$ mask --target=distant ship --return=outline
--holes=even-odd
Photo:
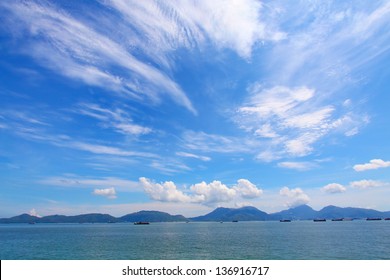
[[[390,218],[386,218],[383,220],[390,220]]]
[[[238,220],[234,220],[231,222],[238,222]]]
[[[134,225],[148,225],[151,223],[147,222],[143,222],[139,221],[141,222],[134,222]]]
[[[382,218],[368,218],[365,220],[370,221],[375,221],[382,220]]]
[[[335,218],[333,219],[331,220],[333,221],[344,221],[344,218]]]
[[[291,222],[291,220],[289,219],[281,219],[280,222]]]
[[[326,219],[313,219],[314,222],[326,222]]]

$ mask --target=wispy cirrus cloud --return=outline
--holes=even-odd
[[[386,0],[368,4],[363,2],[355,5],[352,9],[349,3],[336,1],[331,1],[323,5],[316,3],[307,3],[303,6],[278,1],[274,1],[271,5],[274,9],[279,11],[279,15],[281,20],[280,24],[286,27],[284,32],[288,33],[287,39],[283,41],[274,48],[268,62],[269,67],[272,73],[272,79],[282,84],[300,83],[315,85],[327,90],[327,96],[335,94],[335,89],[339,89],[348,84],[358,83],[360,77],[354,76],[354,71],[362,67],[368,67],[369,63],[381,56],[389,50],[389,37],[388,20],[390,12],[390,5]],[[374,40],[376,42],[375,47],[371,47]],[[273,65],[277,65],[278,69],[273,69]],[[301,25],[304,21],[306,25]]]
[[[88,116],[96,119],[101,121],[101,126],[111,128],[120,133],[126,135],[138,135],[149,134],[153,130],[148,127],[135,124],[133,120],[125,110],[118,108],[112,109],[104,108],[96,104],[90,104],[82,103],[84,104],[79,104],[78,108],[74,110],[76,113]]]
[[[80,80],[85,83],[124,93],[135,98],[141,98],[144,93],[153,101],[158,101],[161,94],[168,94],[172,99],[192,112],[197,113],[190,101],[179,85],[159,69],[148,64],[135,57],[120,41],[104,31],[104,26],[100,26],[100,31],[95,30],[93,22],[84,22],[75,18],[59,8],[51,4],[30,1],[32,2],[14,2],[2,3],[2,7],[7,8],[19,23],[12,28],[21,28],[25,34],[29,36],[29,40],[28,53],[34,57],[45,66],[56,71],[60,74],[70,78]],[[123,71],[119,73],[114,69],[120,67]]]
[[[317,166],[315,163],[311,162],[298,162],[287,161],[283,162],[279,162],[277,165],[279,167],[283,168],[292,169],[300,171],[304,171],[312,169],[316,167]]]
[[[370,163],[358,164],[354,165],[353,168],[354,170],[359,172],[363,171],[376,169],[390,167],[390,161],[385,161],[381,159],[373,159],[368,162]]]
[[[47,144],[59,147],[71,149],[88,152],[93,154],[111,156],[129,157],[152,158],[158,158],[159,156],[153,153],[147,152],[138,151],[130,148],[120,147],[116,145],[111,143],[103,144],[101,142],[97,143],[93,140],[89,141],[79,141],[67,135],[61,134],[55,134],[51,133],[40,127],[29,127],[22,123],[19,123],[12,128],[12,132],[21,137],[28,140],[41,142]],[[6,129],[10,129],[8,126]]]
[[[110,189],[114,188],[124,192],[139,192],[143,190],[139,188],[138,182],[133,181],[125,179],[114,177],[94,177],[82,176],[71,174],[67,174],[62,176],[57,176],[44,178],[38,181],[41,184],[59,187],[80,188]]]
[[[159,102],[165,94],[173,101],[195,114],[197,112],[188,96],[174,79],[172,73],[175,65],[174,52],[179,49],[202,49],[212,45],[214,49],[231,49],[244,59],[249,59],[254,46],[261,41],[278,41],[285,38],[285,34],[277,30],[276,26],[261,21],[262,3],[252,0],[238,1],[177,1],[171,2],[149,1],[131,1],[111,0],[98,3],[98,10],[92,16],[81,7],[79,16],[74,16],[63,7],[42,1],[3,2],[0,7],[13,18],[7,21],[14,34],[22,34],[28,44],[20,46],[20,50],[33,57],[43,66],[53,70],[59,74],[91,85],[124,94],[142,102],[146,97],[153,102]],[[116,22],[114,31],[111,23]]]
[[[178,48],[202,48],[210,42],[219,49],[228,48],[233,50],[246,59],[251,56],[253,46],[258,42],[263,40],[272,41],[278,41],[285,38],[285,34],[272,25],[261,21],[263,6],[261,2],[252,0],[236,1],[226,1],[222,0],[212,1],[172,1],[168,2],[152,1],[133,1],[111,0],[104,3],[115,8],[136,31],[142,34],[147,45],[141,48],[158,61],[162,58],[156,58],[157,54],[165,53]],[[142,46],[142,42],[137,43]]]
[[[181,157],[190,158],[198,159],[202,161],[210,161],[211,159],[210,157],[198,155],[192,153],[182,152],[178,152],[175,154]]]
[[[247,153],[252,150],[250,149],[257,144],[250,139],[245,139],[241,137],[233,136],[227,136],[215,134],[206,133],[202,131],[195,131],[187,130],[181,135],[182,141],[182,145],[185,149],[207,153],[213,152],[220,153]]]

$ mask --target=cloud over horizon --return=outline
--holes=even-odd
[[[286,205],[290,208],[297,207],[295,206],[305,205],[309,203],[310,202],[310,198],[309,197],[301,188],[297,188],[291,189],[287,187],[283,187],[279,192],[280,195],[283,196],[290,198],[286,203]]]
[[[203,182],[195,184],[186,189],[180,190],[173,181],[168,181],[161,183],[156,183],[151,180],[144,177],[140,177],[139,182],[147,194],[154,200],[165,202],[198,203],[209,205],[217,204],[223,202],[230,202],[239,197],[246,199],[251,199],[256,198],[262,195],[263,191],[257,187],[247,179],[239,179],[234,187],[229,187],[219,181],[215,180],[209,183]]]

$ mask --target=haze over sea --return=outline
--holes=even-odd
[[[294,221],[290,223],[271,222],[240,222],[236,223],[228,222],[152,223],[148,225],[134,225],[130,223],[110,224],[0,224],[0,259],[107,259],[227,259],[285,259],[289,260],[300,259],[308,260],[321,259],[375,259],[390,259],[390,221],[374,221],[356,220],[352,221],[315,223],[311,221]]]

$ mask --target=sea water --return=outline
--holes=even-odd
[[[223,222],[153,223],[146,225],[136,225],[128,223],[108,224],[0,224],[0,259],[62,259],[66,260],[97,259],[111,260],[124,259],[241,259],[282,259],[289,260],[342,259],[346,260],[359,259],[390,259],[390,221],[356,221],[328,222],[317,223],[310,221],[293,221],[289,223],[271,222]]]

